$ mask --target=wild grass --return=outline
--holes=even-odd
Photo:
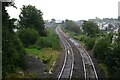
[[[22,70],[21,68],[17,67],[15,70],[15,72],[11,72],[7,73],[6,74],[5,78],[12,78],[10,79],[15,78],[38,78],[39,77],[37,73],[34,73],[30,72],[32,73],[27,73]]]
[[[44,48],[39,50],[34,48],[31,49],[27,48],[26,47],[26,51],[29,55],[37,57],[43,61],[43,62],[46,66],[45,71],[48,72],[52,66],[54,62],[54,60],[55,62],[58,57],[60,53],[59,51],[51,48]]]
[[[101,71],[103,76],[105,77],[103,78],[109,78],[109,76],[107,68],[105,64],[100,63],[98,66],[100,70]]]

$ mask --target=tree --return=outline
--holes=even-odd
[[[57,27],[56,21],[53,17],[53,19],[51,19],[50,24],[51,22],[51,27],[55,28],[56,27]]]
[[[108,68],[111,75],[111,77],[115,77],[120,78],[118,77],[120,74],[118,71],[120,71],[120,42],[116,42],[112,44],[109,48],[106,54],[107,55],[105,60],[105,64],[106,63]]]
[[[27,47],[33,44],[35,44],[39,36],[38,32],[37,31],[33,29],[26,28],[24,29],[20,29],[22,30],[18,31],[18,35],[21,41],[25,47]]]
[[[57,20],[53,19],[55,18],[51,19],[51,23],[57,23],[55,21]]]
[[[20,21],[19,22],[21,26],[21,28],[33,28],[38,31],[39,35],[44,36],[46,36],[47,35],[44,24],[44,19],[43,21],[42,15],[43,15],[41,11],[35,8],[37,7],[31,5],[25,6],[24,4],[22,9],[21,7],[21,12],[19,16],[20,17]]]
[[[4,3],[3,1],[2,6],[2,22],[3,20],[2,27],[2,69],[3,79],[6,75],[6,73],[10,72],[14,72],[17,67],[18,67],[23,69],[24,68],[24,64],[25,60],[24,57],[26,52],[25,52],[24,48],[16,34],[15,32],[14,34],[13,27],[14,29],[14,24],[13,24],[15,20],[16,19],[9,19],[9,15],[6,10],[5,7],[8,6],[6,7],[14,5],[12,2],[6,2]]]
[[[100,31],[97,25],[98,24],[93,23],[95,22],[89,21],[84,21],[82,28],[84,33],[88,36],[96,36],[96,33],[97,35]]]
[[[113,31],[115,30],[113,28],[115,27],[111,24],[108,24],[108,27],[106,27],[106,31],[114,32]]]
[[[79,26],[74,22],[71,20],[66,20],[65,22],[66,24],[65,28],[69,30],[78,34],[82,32],[81,31],[80,26]]]
[[[103,61],[104,62],[106,55],[107,50],[108,52],[108,47],[109,47],[112,41],[111,40],[108,36],[104,37],[99,37],[94,46],[93,49],[94,56],[100,61]]]
[[[85,44],[86,45],[88,49],[92,49],[95,44],[95,42],[96,38],[88,38]]]

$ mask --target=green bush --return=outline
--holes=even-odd
[[[80,41],[86,42],[89,37],[85,35],[83,35],[80,37]]]
[[[27,47],[33,44],[35,44],[39,36],[37,31],[33,29],[25,28],[26,29],[22,29],[18,31],[18,35],[21,41],[25,47]]]
[[[105,60],[106,53],[108,50],[109,45],[110,47],[111,42],[109,37],[99,37],[95,44],[93,48],[93,51],[94,55],[98,60],[103,61]]]
[[[109,72],[113,78],[114,77],[120,78],[118,77],[120,74],[119,70],[120,72],[120,43],[118,42],[119,43],[116,42],[112,44],[109,48],[109,49],[106,54],[107,55],[105,60],[105,64],[106,63],[109,70]],[[114,72],[114,73],[113,74],[113,72]]]
[[[65,27],[66,29],[77,34],[81,33],[82,32],[79,25],[77,25],[74,21],[70,20],[66,20],[65,23],[66,26]]]
[[[2,62],[3,60],[2,64],[3,68],[2,67],[3,71],[3,75],[7,74],[5,73],[8,72],[12,72],[17,68],[15,67],[19,67],[24,68],[24,57],[26,53],[23,46],[20,41],[16,35],[12,33],[12,34],[7,31],[4,29],[3,28],[3,33],[4,33],[3,37],[2,46],[2,57],[3,55]]]
[[[59,39],[58,41],[59,38],[58,37],[53,30],[49,29],[48,31],[48,35],[45,37],[40,37],[38,40],[36,44],[38,49],[43,48],[50,48],[50,47],[54,49],[59,49],[60,45],[59,47]]]
[[[84,21],[83,25],[82,26],[83,32],[88,36],[95,37],[100,31],[97,24],[91,21]]]
[[[39,49],[41,48],[45,48],[52,47],[51,43],[49,42],[51,41],[46,38],[48,37],[40,37],[37,42],[37,45]]]
[[[85,44],[86,45],[88,49],[92,49],[95,44],[96,38],[88,38]]]

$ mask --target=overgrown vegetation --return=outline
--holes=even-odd
[[[25,28],[26,29],[21,29],[17,32],[20,39],[24,46],[27,47],[33,44],[35,44],[38,39],[39,35],[37,31],[33,29]]]
[[[48,72],[52,66],[54,62],[58,58],[60,49],[59,39],[57,35],[55,33],[54,29],[50,28],[48,28],[47,31],[48,31],[48,35],[44,37],[39,37],[38,42],[37,40],[36,44],[33,45],[28,47],[27,49],[26,47],[26,51],[29,55],[36,56],[43,61],[44,65],[45,63],[46,65],[45,71]]]
[[[6,9],[4,8],[11,6],[15,7],[13,2],[3,2],[2,5],[2,57],[2,70],[3,78],[9,78],[14,76],[17,77],[17,76],[21,78],[28,77],[36,77],[37,75],[33,73],[25,74],[21,74],[17,73],[20,71],[24,71],[25,60],[24,56],[29,55],[36,57],[36,56],[43,61],[44,64],[46,64],[46,72],[48,72],[52,65],[54,61],[58,58],[60,47],[58,37],[55,33],[54,30],[55,26],[56,28],[55,19],[52,19],[51,24],[53,24],[53,27],[51,28],[45,28],[44,23],[42,16],[43,15],[41,11],[36,8],[36,7],[31,5],[25,6],[25,5],[21,8],[21,12],[19,16],[20,19],[17,26],[14,25],[14,22],[18,19],[10,19]],[[103,73],[105,78],[119,78],[120,76],[120,30],[119,28],[118,37],[113,43],[112,39],[114,34],[112,33],[109,34],[105,33],[101,33],[96,23],[89,21],[84,21],[82,28],[73,21],[71,20],[65,20],[67,21],[63,22],[64,30],[65,31],[74,38],[82,42],[89,50],[93,51],[93,55],[95,56],[99,63],[99,66]],[[17,32],[14,32],[14,29],[17,29]],[[109,25],[110,27],[112,26],[110,25]]]
[[[111,78],[119,78],[120,76],[120,42],[116,42],[112,44],[108,47],[108,49],[106,53],[105,63],[107,66],[109,74]]]
[[[60,54],[58,50],[55,50],[51,48],[44,48],[39,50],[35,48],[26,48],[27,53],[32,56],[36,56],[43,61],[43,62],[46,66],[45,71],[48,72],[49,72],[49,71],[51,68],[54,62],[54,60],[55,62],[59,55]]]
[[[59,39],[55,32],[53,28],[49,28],[47,29],[48,35],[45,37],[39,37],[38,42],[37,40],[37,44],[36,44],[38,49],[43,48],[50,48],[50,47],[54,49],[59,50],[60,49],[59,40],[57,39]]]
[[[83,29],[83,33],[90,37],[95,37],[100,31],[97,25],[98,24],[93,23],[95,22],[88,21],[84,21],[82,28]]]
[[[44,64],[46,64],[46,68],[45,68],[47,72],[48,72],[48,71],[51,67],[53,63],[57,58],[59,54],[58,51],[59,53],[60,47],[59,42],[58,38],[59,39],[57,35],[56,35],[54,30],[56,26],[55,27],[56,23],[55,25],[55,20],[52,20],[51,23],[51,27],[49,28],[45,28],[43,19],[42,18],[42,12],[39,10],[34,7],[36,6],[29,5],[27,6],[23,6],[20,16],[20,22],[19,20],[20,26],[18,28],[19,31],[17,32],[20,39],[23,44],[26,48],[26,52],[29,54],[33,54],[30,56],[35,56],[36,58],[36,56],[43,61]]]
[[[7,73],[9,73],[16,72],[16,68],[18,68],[18,67],[22,69],[24,69],[24,57],[26,53],[23,46],[20,41],[18,37],[14,31],[13,32],[14,27],[15,27],[13,23],[14,23],[15,19],[9,19],[9,16],[6,10],[5,9],[6,6],[10,6],[14,4],[12,3],[7,3],[9,2],[4,3],[3,1],[2,6],[2,22],[3,20],[2,27],[2,70],[3,78],[6,77]]]
[[[2,31],[2,50],[3,56],[2,61],[3,71],[3,78],[12,78],[10,77],[17,78],[36,78],[39,76],[35,73],[26,73],[25,70],[25,56],[28,55],[36,57],[36,56],[43,61],[44,64],[46,64],[46,71],[48,72],[52,65],[54,61],[58,58],[59,54],[60,47],[59,43],[59,39],[57,35],[56,35],[54,30],[55,26],[52,27],[54,28],[45,28],[44,23],[44,21],[42,17],[42,12],[39,10],[35,8],[36,7],[31,5],[25,6],[24,5],[22,9],[21,7],[20,19],[18,22],[18,23],[15,27],[14,22],[17,20],[15,19],[9,19],[9,16],[6,10],[5,9],[6,6],[10,6],[15,4],[13,3],[2,3],[2,17],[3,24]],[[17,29],[17,32],[14,32],[14,29]],[[21,72],[23,73],[18,73]]]
[[[93,54],[98,61],[100,70],[103,72],[103,76],[106,78],[119,78],[120,76],[120,39],[119,41],[120,35],[119,36],[120,32],[120,30],[117,35],[118,35],[118,38],[113,40],[113,35],[114,35],[113,33],[109,33],[109,34],[105,32],[100,31],[96,23],[89,21],[84,21],[83,25],[81,26],[79,26],[79,28],[82,27],[80,31],[82,31],[82,33],[75,33],[74,31],[70,30],[65,26],[64,25],[66,24],[66,22],[63,26],[65,27],[62,27],[63,30],[72,37],[78,40],[90,50],[94,53]]]
[[[81,32],[80,28],[74,21],[70,20],[66,20],[65,23],[65,25],[64,25],[66,29],[67,29],[75,33],[79,34]]]

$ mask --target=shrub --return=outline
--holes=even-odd
[[[92,49],[95,44],[95,42],[96,38],[88,38],[85,45],[86,45],[88,49]]]
[[[85,35],[83,35],[80,37],[80,41],[82,41],[86,42],[89,37]]]
[[[2,72],[4,78],[5,76],[6,78],[6,73],[13,72],[15,72],[16,67],[24,68],[24,61],[25,63],[24,59],[25,61],[24,57],[26,53],[23,46],[18,38],[15,33],[10,33],[6,27],[1,28],[3,29],[3,33],[5,33],[1,36],[3,36],[2,39],[2,58],[3,56],[2,60],[3,62],[2,63],[3,69],[2,67],[3,73]]]
[[[65,28],[72,32],[76,33],[77,34],[81,33],[82,32],[79,25],[77,25],[74,21],[70,20],[66,20],[65,23],[66,24]]]
[[[20,29],[22,30],[18,31],[18,35],[21,41],[25,47],[27,47],[33,44],[35,44],[39,36],[37,31],[33,29],[25,28],[27,29]]]
[[[38,49],[43,48],[50,48],[50,47],[54,49],[59,49],[60,45],[59,47],[59,42],[58,37],[53,30],[49,29],[48,32],[49,34],[45,37],[40,37],[37,42],[36,44]]]
[[[99,60],[102,61],[104,61],[106,55],[105,55],[108,50],[109,45],[110,47],[111,42],[109,37],[99,37],[94,46],[93,49],[94,56]]]
[[[120,78],[118,77],[120,74],[119,70],[120,72],[120,43],[118,42],[117,44],[116,42],[112,44],[109,48],[106,55],[107,55],[105,60],[105,64],[106,63],[109,70],[109,74],[110,73],[112,77],[116,77]],[[114,73],[113,74],[113,72],[114,72]]]
[[[41,48],[45,48],[52,47],[52,44],[49,39],[46,38],[48,37],[40,37],[37,42],[37,45],[39,49]]]
[[[97,35],[100,31],[97,24],[91,21],[84,21],[82,28],[84,33],[88,36],[89,36],[93,37]]]

